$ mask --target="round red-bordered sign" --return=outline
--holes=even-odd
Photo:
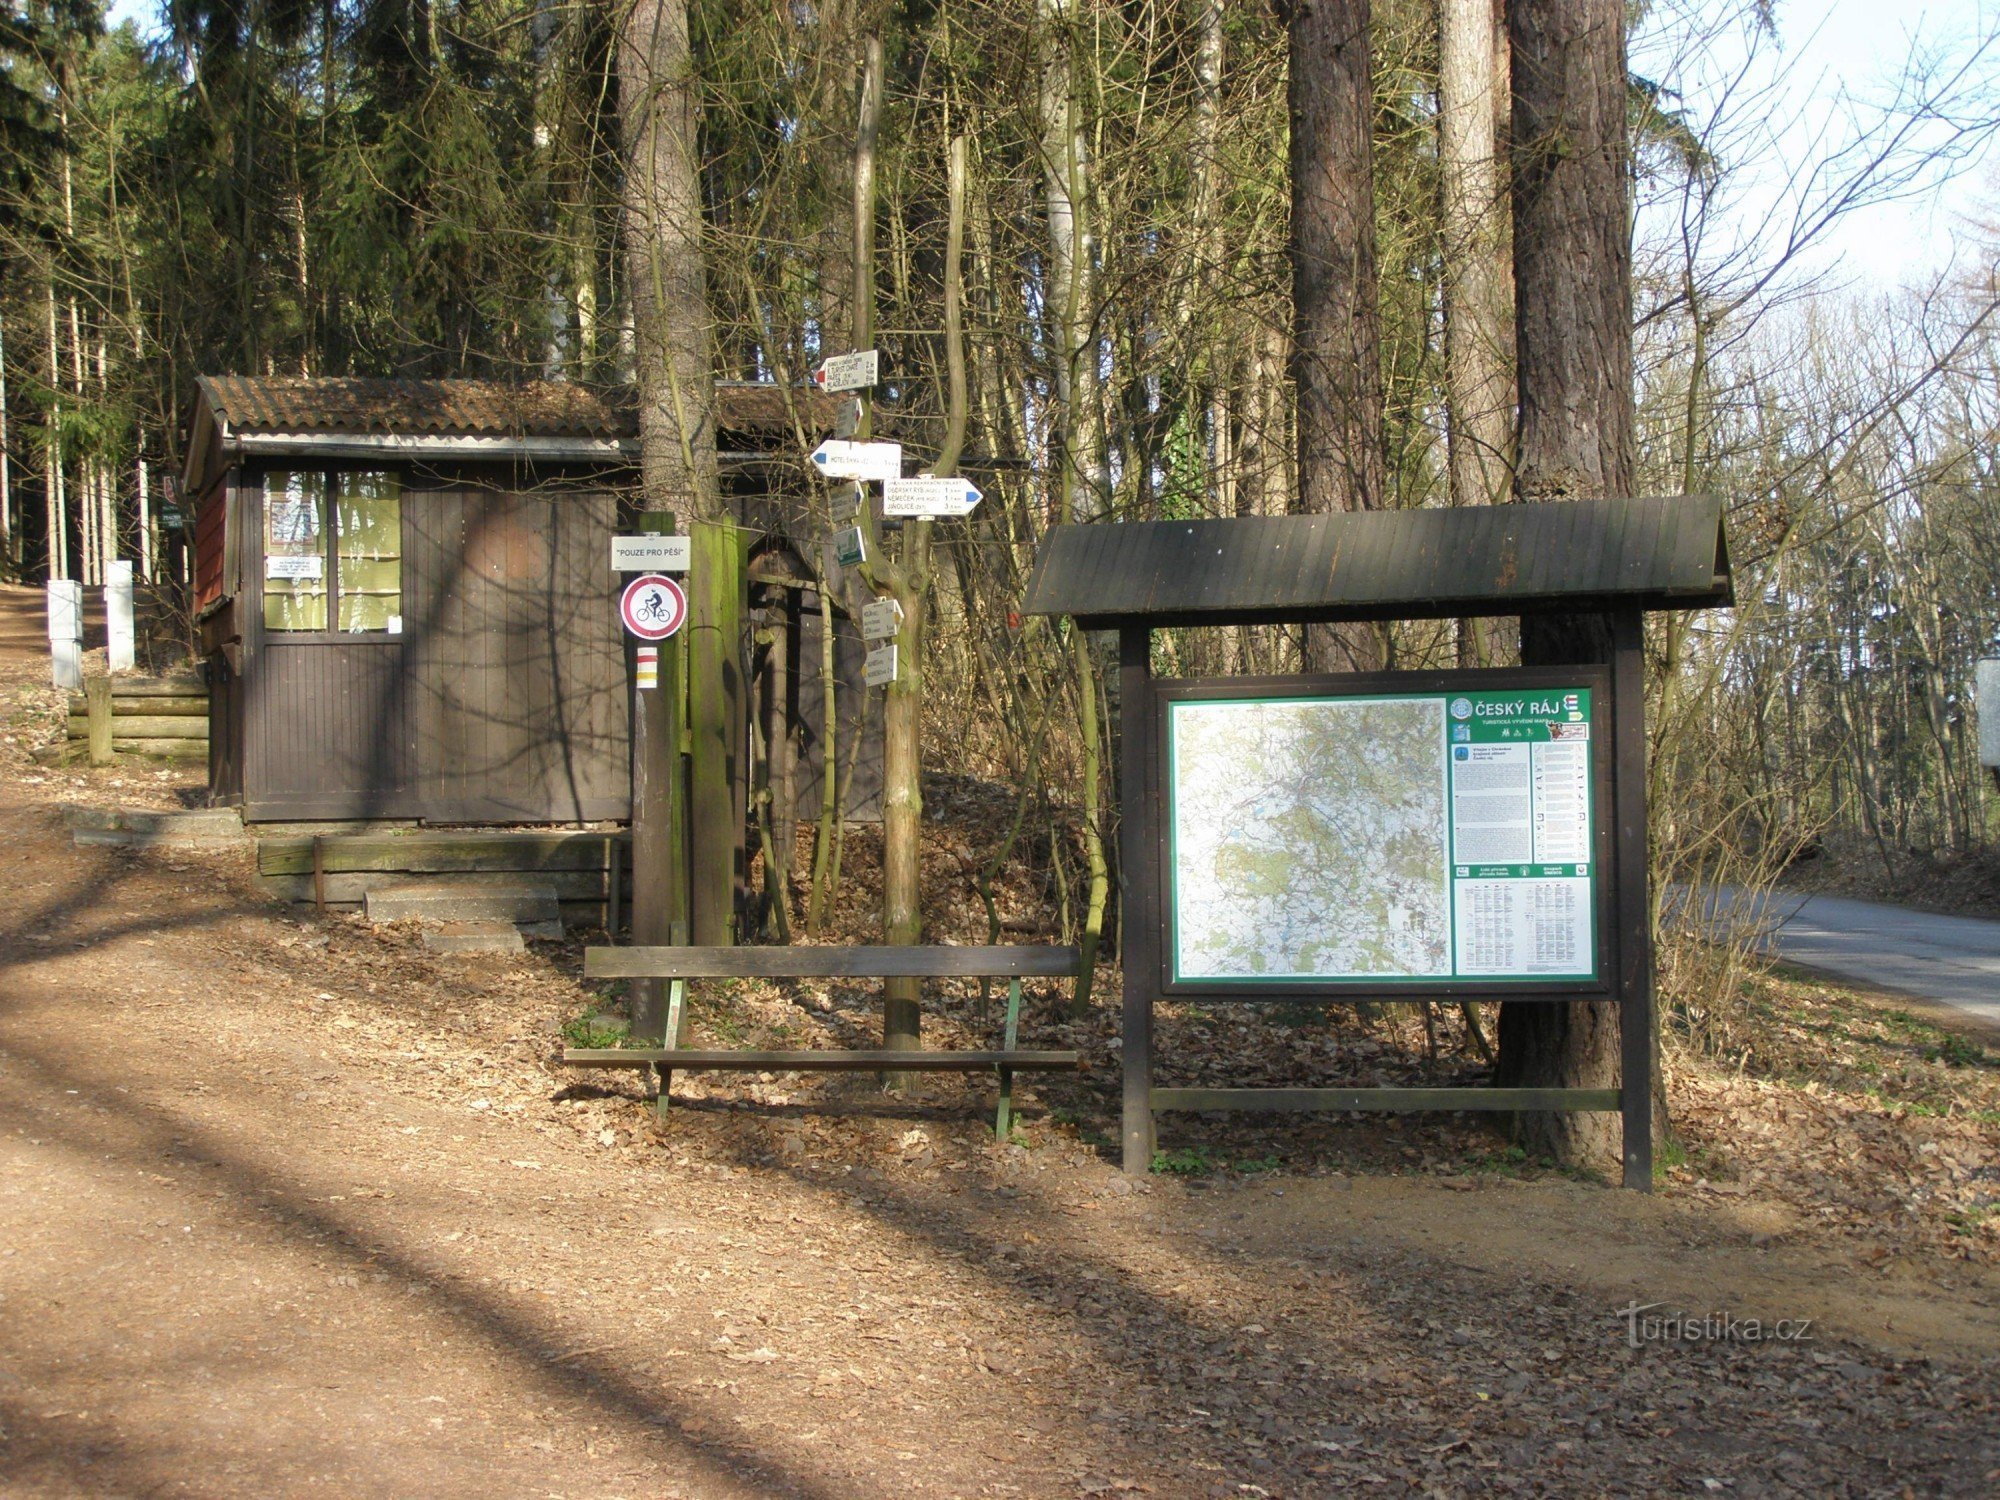
[[[640,640],[655,641],[666,639],[676,633],[685,621],[688,610],[685,593],[676,581],[664,575],[648,574],[634,578],[625,586],[620,601],[620,616],[626,630]]]

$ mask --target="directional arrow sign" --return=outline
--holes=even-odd
[[[887,639],[897,635],[902,617],[902,609],[894,598],[876,599],[862,607],[861,620],[863,639],[870,641]]]
[[[883,686],[897,679],[898,649],[895,644],[871,648],[864,657],[864,684],[870,687]]]
[[[811,459],[825,477],[830,479],[889,480],[901,475],[902,451],[899,443],[848,441],[829,438],[813,451]]]
[[[872,349],[827,358],[812,377],[815,384],[827,392],[835,392],[870,388],[879,383],[879,356],[877,350]]]
[[[980,490],[964,479],[922,476],[915,478],[894,478],[885,480],[883,514],[891,517],[968,516],[983,497]]]

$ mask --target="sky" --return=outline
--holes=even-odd
[[[1721,205],[1723,232],[1773,250],[1800,204],[1812,202],[1838,172],[1841,152],[1881,123],[1913,61],[1937,79],[1965,68],[1956,102],[1962,122],[2000,121],[2000,44],[1980,41],[2000,31],[2000,0],[1774,0],[1775,35],[1756,36],[1743,25],[1724,26],[1704,45],[1690,46],[1686,38],[1720,16],[1746,14],[1750,6],[1719,0],[1655,0],[1633,49],[1633,71],[1669,84],[1694,120],[1719,123],[1714,135],[1727,180]],[[1930,277],[1977,254],[1977,236],[1967,236],[1968,221],[2000,216],[2000,155],[1988,147],[1952,161],[1918,164],[1925,152],[1947,145],[1954,133],[1948,124],[1935,121],[1912,130],[1904,158],[1911,172],[1893,200],[1858,207],[1836,220],[1796,261],[1801,270],[1862,291],[1885,291]]]
[[[1974,58],[1971,78],[1987,85],[1983,99],[1961,101],[2000,120],[2000,41],[1981,49],[1981,36],[2000,36],[2000,0],[1766,0],[1775,34],[1758,36],[1723,19],[1750,13],[1757,0],[1651,0],[1631,57],[1634,71],[1668,85],[1696,121],[1723,116],[1727,123],[1720,155],[1729,175],[1721,216],[1723,233],[1767,250],[1799,201],[1812,198],[1813,169],[1857,136],[1895,94],[1896,81],[1914,57],[1948,68]],[[1796,259],[1800,270],[1861,291],[1884,291],[1934,275],[1974,252],[1964,243],[1968,219],[2000,219],[2000,152],[1988,149],[1965,160],[1917,171],[1895,200],[1847,213]],[[155,26],[160,0],[111,0],[112,18]],[[1947,131],[1936,127],[1914,133],[1912,154],[1946,139]],[[1689,47],[1687,37],[1706,31],[1706,44]]]

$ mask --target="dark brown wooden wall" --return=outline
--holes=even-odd
[[[244,806],[248,820],[419,818],[436,822],[566,822],[624,818],[630,813],[625,660],[608,557],[617,499],[611,492],[513,490],[405,479],[402,635],[290,640],[261,628],[261,485],[254,475],[243,485],[246,541],[243,669],[237,687],[244,730]]]
[[[404,643],[390,636],[338,641],[285,642],[281,636],[267,635],[248,663],[241,686],[246,706],[246,816],[267,820],[299,818],[384,819],[418,817],[412,794],[415,748],[409,727]]]
[[[608,544],[615,527],[615,497],[602,492],[556,495],[463,488],[405,493],[405,629],[415,649],[412,712],[418,743],[418,798],[426,818],[455,821],[563,821],[623,818],[630,812],[625,650],[617,622]]]

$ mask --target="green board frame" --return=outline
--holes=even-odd
[[[1155,786],[1158,790],[1160,910],[1159,984],[1162,995],[1219,1000],[1273,1001],[1297,997],[1498,999],[1536,997],[1584,999],[1613,997],[1616,952],[1612,828],[1613,768],[1609,672],[1600,666],[1440,672],[1153,680]],[[1440,776],[1450,854],[1442,871],[1450,973],[1185,976],[1179,970],[1175,711],[1184,706],[1242,703],[1412,701],[1440,701]],[[1450,766],[1472,746],[1567,738],[1579,732],[1586,736],[1586,857],[1557,863],[1495,865],[1457,861]],[[1473,886],[1508,879],[1554,880],[1587,898],[1588,963],[1559,973],[1504,974],[1468,969],[1461,960],[1458,911],[1461,889],[1470,900]],[[1516,704],[1533,711],[1505,712]]]

